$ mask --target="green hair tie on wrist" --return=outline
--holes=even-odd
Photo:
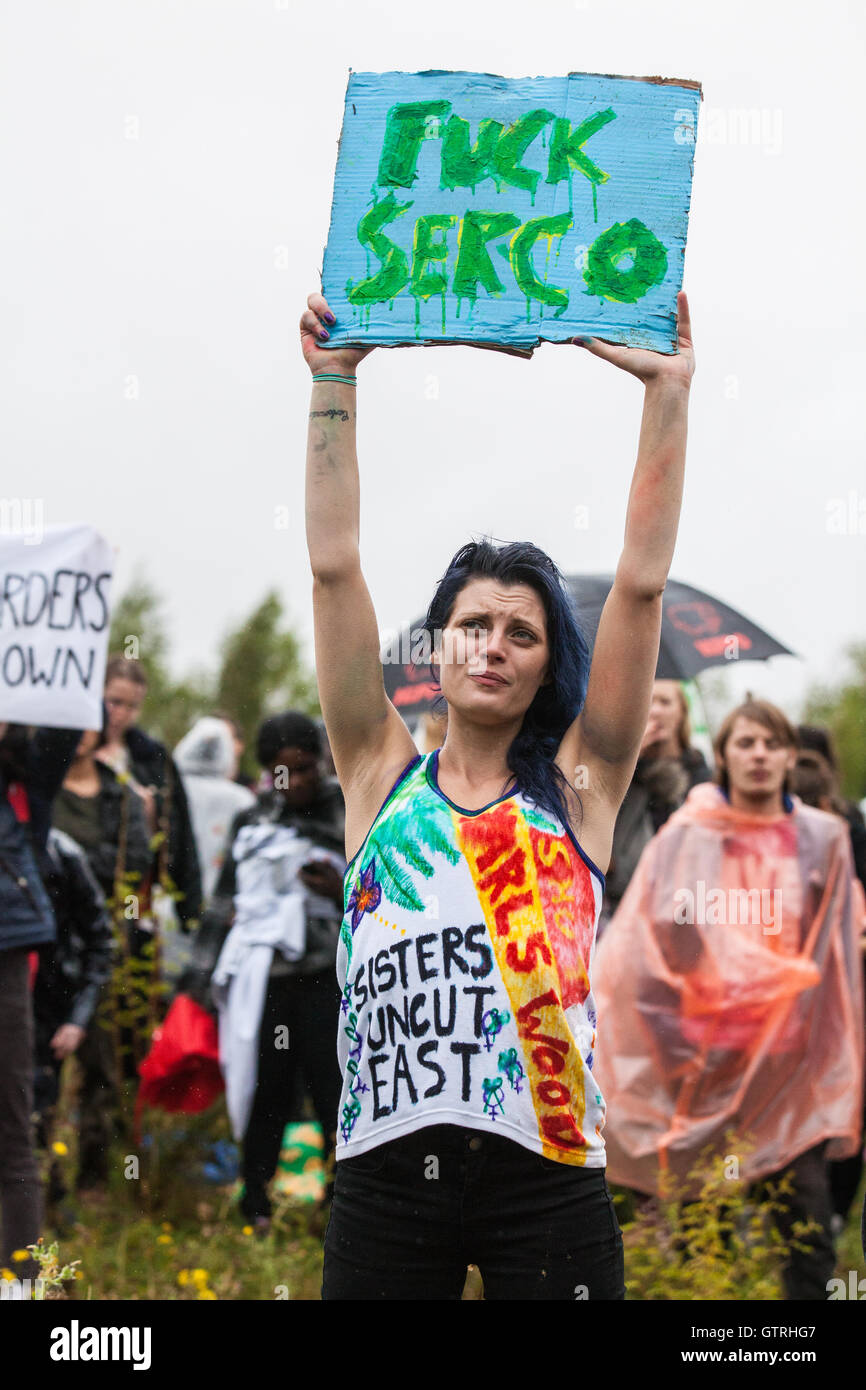
[[[321,373],[319,374],[313,374],[312,379],[314,382],[319,381],[335,381],[353,385],[357,384],[357,376],[347,376],[335,373]]]

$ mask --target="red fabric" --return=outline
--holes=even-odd
[[[28,952],[29,982],[29,987],[31,991],[33,990],[39,967],[39,953],[35,951]]]
[[[29,823],[30,817],[29,804],[25,785],[18,782],[9,782],[7,790],[7,797],[18,821],[22,823]]]
[[[136,1108],[138,1113],[145,1104],[170,1112],[197,1113],[206,1109],[225,1088],[219,1065],[218,1033],[216,1020],[189,997],[182,994],[175,998],[161,1027],[155,1030],[150,1051],[138,1068],[141,1078]]]

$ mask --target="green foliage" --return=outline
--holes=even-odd
[[[728,670],[721,668],[710,668],[699,673],[694,679],[699,692],[710,731],[714,735],[725,716],[736,702],[731,689]]]
[[[44,1242],[44,1238],[40,1237],[37,1243],[28,1246],[39,1269],[34,1296],[36,1300],[57,1299],[65,1297],[65,1287],[68,1282],[80,1276],[79,1266],[81,1260],[75,1260],[69,1263],[62,1262],[59,1253],[59,1243],[55,1241],[46,1246]]]
[[[209,1144],[230,1134],[224,1102],[220,1100],[199,1115],[171,1114],[147,1108],[141,1116],[141,1139],[118,1134],[110,1150],[108,1191],[81,1196],[75,1226],[65,1225],[64,1240],[77,1257],[66,1269],[74,1269],[76,1283],[66,1285],[66,1296],[98,1300],[319,1299],[322,1264],[322,1213],[275,1192],[271,1230],[265,1237],[255,1235],[238,1210],[241,1182],[218,1188],[201,1182],[199,1174]],[[77,1131],[74,1119],[75,1080],[63,1084],[57,1133],[67,1147],[63,1165],[69,1187],[77,1162]],[[141,1167],[136,1176],[129,1176],[129,1154],[138,1155]],[[126,1083],[131,1097],[135,1084]]]
[[[866,644],[860,643],[848,647],[846,654],[850,669],[846,679],[836,686],[814,686],[807,697],[803,722],[827,725],[832,731],[840,767],[841,790],[845,796],[859,800],[866,794]]]
[[[277,593],[270,592],[245,620],[229,631],[220,645],[218,670],[192,672],[180,681],[173,679],[168,665],[169,647],[162,598],[140,573],[113,607],[110,646],[111,655],[135,656],[141,661],[148,679],[148,690],[141,717],[141,726],[173,748],[199,717],[218,710],[239,721],[248,750],[244,757],[244,771],[254,776],[258,772],[252,751],[258,726],[267,715],[291,708],[316,716],[320,714],[315,677],[303,664],[298,639],[286,625],[282,601]]]
[[[152,1033],[164,1014],[164,1003],[170,987],[160,976],[160,938],[158,924],[152,921],[155,933],[134,951],[131,927],[143,922],[138,874],[117,877],[114,894],[107,902],[113,932],[114,948],[112,971],[94,1020],[94,1025],[110,1033],[118,1109],[116,1118],[119,1134],[125,1137],[132,1133],[134,1120],[135,1086],[126,1085],[127,1079],[136,1076],[139,1065],[149,1050]],[[156,890],[175,897],[179,896],[165,875],[163,883],[155,886]]]
[[[789,1249],[807,1247],[813,1226],[796,1222],[789,1246],[782,1238],[776,1224],[792,1186],[787,1176],[771,1187],[767,1186],[759,1201],[750,1193],[748,1183],[727,1177],[724,1161],[707,1151],[681,1182],[665,1177],[659,1197],[641,1198],[625,1189],[613,1189],[623,1235],[628,1298],[642,1300],[777,1300],[782,1298],[781,1269]],[[744,1152],[742,1142],[732,1151]]]
[[[282,1194],[274,1193],[272,1228],[266,1237],[255,1237],[237,1210],[241,1182],[224,1187],[204,1186],[197,1176],[207,1145],[230,1134],[222,1100],[200,1115],[171,1115],[149,1108],[142,1114],[142,1143],[117,1138],[110,1152],[108,1193],[82,1196],[79,1218],[63,1237],[77,1258],[64,1266],[67,1274],[75,1266],[76,1283],[66,1284],[67,1295],[96,1299],[318,1299],[321,1281],[321,1213]],[[611,1188],[623,1231],[627,1297],[647,1301],[771,1301],[783,1298],[779,1273],[786,1250],[773,1222],[789,1188],[784,1180],[760,1207],[742,1183],[727,1179],[717,1156],[714,1164],[706,1159],[677,1190],[671,1185],[663,1198],[641,1199],[625,1189]],[[74,1113],[74,1078],[65,1073],[55,1134],[64,1144],[63,1170],[69,1187],[76,1166],[78,1137]],[[847,1280],[849,1269],[866,1275],[859,1239],[859,1217],[866,1184],[862,1182],[837,1250],[836,1275]],[[477,1269],[471,1268],[464,1299],[480,1299],[484,1291]],[[133,1180],[126,1176],[129,1152],[141,1155],[141,1174]],[[808,1245],[808,1234],[802,1226],[793,1239]],[[46,1242],[56,1239],[50,1221]]]
[[[247,749],[253,748],[257,728],[264,718],[287,709],[300,710],[312,716],[320,714],[315,678],[303,668],[298,640],[291,631],[282,629],[283,609],[279,596],[272,591],[238,628],[226,636],[221,647],[222,662],[215,693],[215,707],[235,718],[241,725]],[[244,761],[250,767],[248,754]]]
[[[196,686],[195,682],[186,682],[180,687],[172,680],[168,665],[168,638],[163,611],[163,600],[145,579],[136,574],[129,589],[114,604],[111,614],[111,633],[107,646],[112,656],[133,656],[141,662],[147,677],[147,697],[142,709],[142,725],[173,746],[190,725],[180,721],[189,719],[191,694],[196,716],[208,707],[210,692]],[[172,741],[170,734],[181,723],[181,733]]]

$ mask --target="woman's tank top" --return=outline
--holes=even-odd
[[[504,797],[473,813],[457,806],[438,788],[438,750],[410,762],[386,798],[362,846],[345,871],[345,908],[336,963],[342,998],[338,1051],[343,1078],[336,1157],[351,1157],[426,1126],[446,1123],[499,1134],[557,1161],[594,1167],[604,1166],[604,1101],[592,1075],[596,1018],[589,976],[605,879],[566,827],[511,786]]]

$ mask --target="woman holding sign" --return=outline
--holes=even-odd
[[[676,538],[685,457],[688,399],[694,364],[686,296],[679,294],[679,351],[671,356],[587,339],[586,350],[637,377],[644,387],[644,408],[622,554],[599,627],[592,662],[558,569],[531,543],[465,545],[452,559],[428,609],[426,627],[449,718],[443,747],[421,756],[384,689],[377,622],[359,559],[359,483],[355,441],[356,367],[371,349],[324,348],[334,318],[323,296],[312,294],[301,320],[302,350],[313,375],[307,464],[306,523],[313,582],[317,674],[323,715],[346,805],[346,900],[338,958],[342,1002],[338,1048],[344,1080],[338,1124],[336,1188],[325,1246],[324,1299],[458,1299],[468,1262],[479,1265],[487,1299],[622,1299],[624,1294],[621,1236],[605,1180],[604,1102],[591,1072],[597,1025],[589,971],[615,819],[634,770],[647,720],[659,645],[662,597]]]

